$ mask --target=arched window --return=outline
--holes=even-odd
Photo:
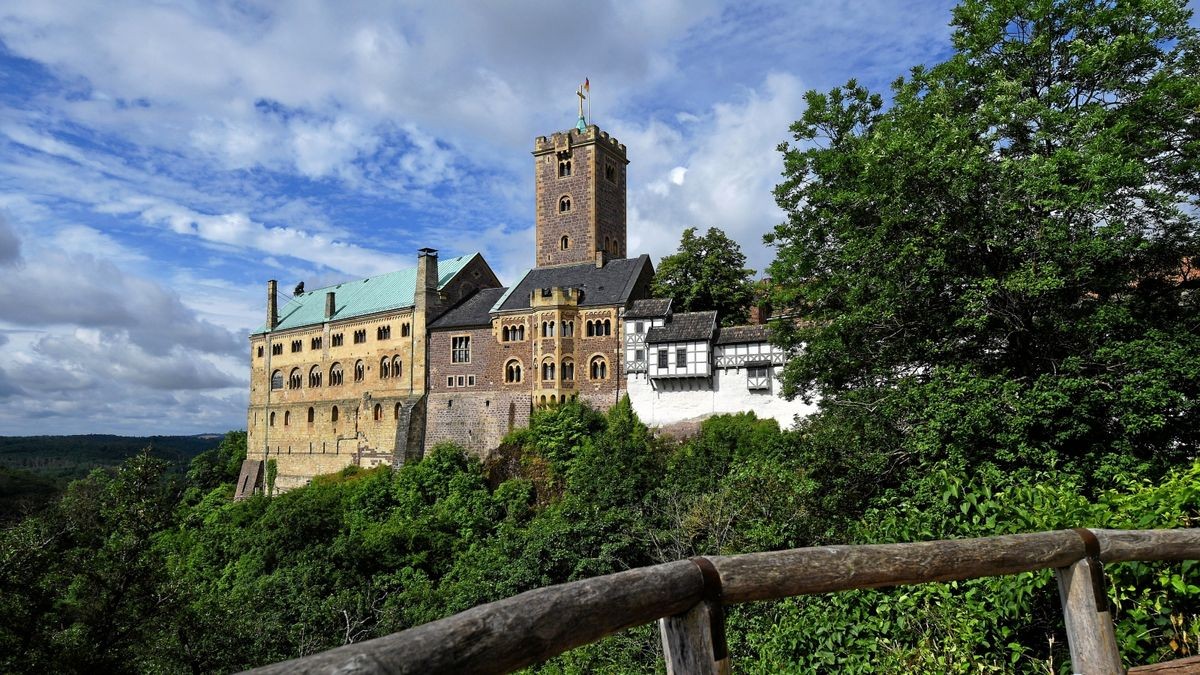
[[[571,201],[570,197],[565,195],[560,198],[559,203],[559,213],[565,213],[571,211]]]
[[[330,367],[329,378],[329,382],[330,386],[339,386],[343,384],[343,371],[341,366],[339,363],[335,363]]]
[[[595,324],[592,320],[587,320],[585,326],[586,324],[586,336],[591,337],[595,336]]]
[[[565,382],[574,380],[574,366],[573,361],[569,359],[565,359],[561,365],[561,379]]]
[[[381,379],[385,379],[389,377],[390,373],[390,362],[389,358],[385,356],[381,359],[379,371],[379,376]]]
[[[284,418],[284,426],[289,426],[290,424],[290,411],[285,411]]]
[[[607,364],[605,358],[601,356],[594,356],[590,362],[590,377],[594,380],[602,380],[607,378]]]
[[[299,389],[302,385],[302,375],[299,368],[294,368],[291,372],[289,376],[288,389]]]
[[[525,338],[525,325],[521,325],[517,327],[517,340],[522,342]]]
[[[269,414],[269,426],[275,426],[275,421],[276,413],[272,410]]]
[[[397,355],[392,357],[392,377],[400,377],[402,370],[402,362],[399,356]]]
[[[336,405],[331,408],[331,422],[336,423],[339,419],[339,410]]]
[[[394,409],[394,419],[398,420],[400,416],[402,405],[401,403],[396,403]]]
[[[569,239],[567,235],[563,235],[560,240],[560,250],[567,250],[569,247]]]
[[[315,422],[315,410],[313,407],[309,407],[307,413],[307,423],[311,425]]]
[[[320,366],[313,366],[309,372],[309,388],[315,388],[320,387],[322,383],[322,372]]]
[[[607,336],[611,335],[611,322],[608,318],[603,321],[603,335]]]
[[[283,376],[281,370],[277,370],[272,373],[271,380],[271,389],[275,390],[283,388]]]
[[[382,421],[382,408],[381,404],[376,403],[374,407],[373,412],[373,417],[374,421]]]
[[[364,362],[360,360],[355,363],[354,370],[354,381],[359,382],[363,381],[365,374],[365,367]]]
[[[551,360],[545,360],[542,365],[542,381],[555,381],[555,363]]]
[[[610,241],[609,237],[606,236],[604,242],[603,251],[608,252],[611,250],[610,245]]]
[[[510,327],[506,326],[502,326],[502,341],[506,342],[510,341],[510,336],[511,334]]]
[[[558,173],[559,177],[567,177],[571,176],[572,170],[571,160],[566,159],[564,160],[560,160],[558,164]]]
[[[509,383],[518,383],[522,381],[522,367],[519,361],[515,360],[511,360],[506,364],[505,371],[505,381]]]

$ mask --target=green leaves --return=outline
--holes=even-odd
[[[738,244],[729,238],[719,228],[711,228],[702,236],[696,236],[696,228],[686,228],[683,234],[678,252],[662,258],[654,279],[652,293],[656,296],[673,298],[672,311],[681,312],[716,310],[724,326],[745,323],[754,294],[754,289],[750,280],[755,271],[745,268],[746,258]]]

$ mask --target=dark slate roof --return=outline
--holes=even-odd
[[[648,298],[644,299],[635,300],[623,316],[628,319],[641,318],[658,318],[667,316],[670,312],[672,298]]]
[[[442,329],[485,326],[490,325],[490,313],[492,305],[507,291],[505,287],[482,289],[469,296],[430,324],[431,330]]]
[[[718,345],[731,344],[765,342],[769,341],[769,330],[767,325],[741,325],[743,326],[724,327],[720,329],[717,341]]]
[[[644,254],[636,258],[612,260],[600,268],[591,263],[531,269],[493,306],[492,311],[502,312],[530,308],[530,294],[537,289],[556,287],[571,287],[583,290],[583,299],[579,306],[600,306],[623,305],[627,302],[643,269],[650,266],[649,256]]]
[[[665,326],[650,328],[647,333],[646,342],[651,344],[673,342],[696,341],[711,339],[716,325],[716,311],[686,313],[674,314],[669,322]]]

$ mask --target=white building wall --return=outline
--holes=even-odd
[[[778,378],[782,367],[772,367],[773,376],[770,389],[752,391],[747,387],[747,368],[715,368],[713,378],[699,378],[659,379],[653,381],[645,374],[630,374],[627,385],[632,405],[642,421],[651,426],[660,426],[716,414],[752,411],[760,418],[774,418],[785,430],[793,425],[796,416],[804,417],[816,411],[816,404],[804,404],[801,400],[787,401],[779,396],[780,385]]]

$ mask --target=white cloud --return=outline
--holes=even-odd
[[[772,190],[779,181],[783,163],[775,147],[786,138],[788,126],[803,113],[803,86],[792,75],[777,73],[769,75],[758,89],[746,90],[738,101],[718,103],[702,115],[695,115],[676,127],[656,120],[621,138],[627,144],[635,178],[632,182],[629,213],[630,251],[646,251],[656,258],[676,251],[682,229],[718,227],[740,244],[752,267],[761,272],[772,256],[762,243],[762,236],[784,217],[773,201]]]

